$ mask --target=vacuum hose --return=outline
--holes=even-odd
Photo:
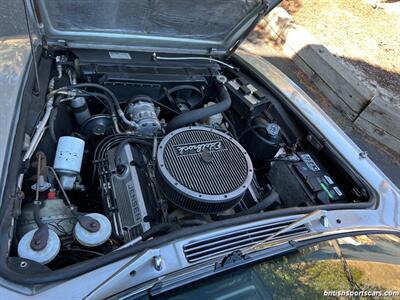
[[[229,109],[231,105],[231,99],[229,94],[226,88],[222,83],[218,83],[217,86],[218,92],[218,96],[220,100],[219,102],[213,105],[185,112],[177,116],[171,120],[168,124],[166,128],[166,132],[168,133],[176,129],[191,123],[198,121],[203,120],[211,116],[216,114],[221,113]]]

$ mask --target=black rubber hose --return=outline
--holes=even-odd
[[[115,108],[118,110],[122,109],[121,108],[119,103],[118,100],[113,92],[109,89],[101,85],[93,83],[79,83],[81,84],[77,84],[69,86],[68,88],[74,89],[75,88],[95,88],[103,91],[109,95],[114,103]],[[105,101],[105,98],[104,99]]]
[[[63,98],[63,96],[58,96],[55,100],[54,104],[53,105],[53,109],[50,114],[48,122],[49,126],[48,127],[51,138],[54,143],[57,144],[58,140],[55,131],[55,124],[58,112],[58,108]]]
[[[43,225],[44,225],[40,218],[39,211],[40,213],[40,204],[38,203],[34,203],[33,210],[33,212],[34,220],[38,228],[42,226]]]
[[[217,85],[218,92],[218,96],[220,100],[219,102],[213,105],[185,112],[174,118],[169,122],[166,128],[167,133],[168,133],[176,129],[191,123],[201,120],[206,119],[206,118],[216,114],[221,113],[229,109],[231,105],[231,99],[229,94],[225,86],[221,84]]]
[[[142,240],[146,240],[158,234],[166,233],[176,226],[172,224],[168,223],[160,223],[162,224],[158,224],[150,228],[150,229],[146,231],[141,234]]]
[[[113,100],[109,97],[106,95],[101,93],[89,92],[83,91],[83,94],[85,94],[88,96],[105,101],[111,114],[113,115],[117,115],[116,114],[115,108],[113,104]]]
[[[208,222],[204,220],[194,219],[180,219],[182,220],[178,220],[178,224],[183,227],[186,226],[198,226],[207,224]]]
[[[277,203],[281,203],[280,200],[279,194],[275,191],[271,191],[266,197],[256,204],[245,211],[239,213],[235,213],[231,215],[226,215],[218,216],[217,220],[222,220],[226,219],[235,218],[241,216],[249,215],[253,214],[258,213],[263,210],[265,210],[272,206],[273,204]]]
[[[55,122],[57,117],[58,111],[58,107],[54,107],[50,115],[49,120],[49,127],[48,125],[50,135],[53,142],[57,145],[58,140],[55,132]]]

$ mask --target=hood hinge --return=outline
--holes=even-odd
[[[64,40],[58,40],[52,44],[53,46],[62,48],[66,48],[68,45],[66,41]]]
[[[63,50],[67,48],[68,48],[68,44],[66,40],[61,40],[63,39],[57,40],[47,40],[46,38],[45,42],[46,48],[49,50],[53,49],[54,50]]]

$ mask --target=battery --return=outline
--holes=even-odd
[[[306,206],[318,204],[326,204],[338,202],[343,202],[345,195],[342,190],[321,164],[308,153],[304,152],[298,152],[294,154],[298,157],[298,162],[284,161],[278,161],[273,163],[267,177],[279,194],[283,202],[287,207],[300,206]]]

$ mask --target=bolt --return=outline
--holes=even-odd
[[[363,151],[359,153],[359,155],[360,159],[364,159],[368,157],[368,152],[367,151]]]
[[[28,265],[29,264],[25,261],[21,261],[20,263],[20,267],[23,268],[27,267]]]
[[[163,266],[162,265],[163,261],[161,257],[162,256],[154,256],[153,259],[153,265],[155,269],[155,270],[160,271],[161,271]]]

